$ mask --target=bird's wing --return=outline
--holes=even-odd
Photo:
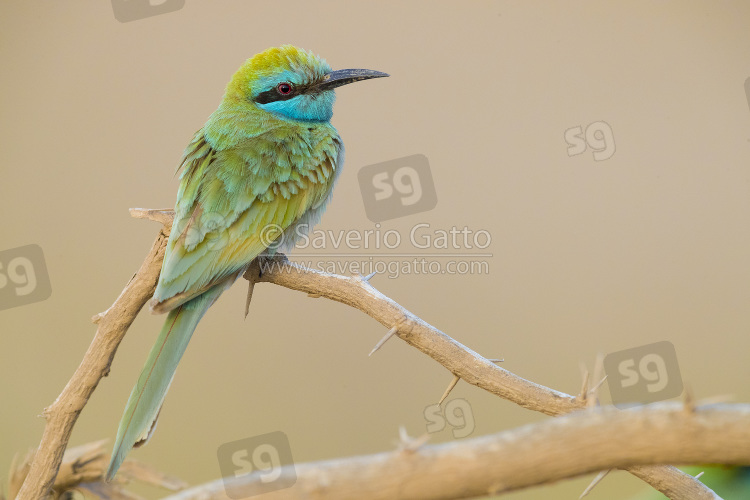
[[[312,208],[316,208],[327,200],[338,168],[337,162],[341,141],[335,132],[317,134],[313,140],[303,140],[291,133],[289,137],[277,130],[244,141],[240,146],[221,151],[211,148],[200,130],[186,150],[183,162],[174,220],[158,284],[151,305],[153,312],[169,311],[223,281],[235,277],[258,255],[286,229]]]

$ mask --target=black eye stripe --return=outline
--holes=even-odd
[[[279,93],[275,87],[257,95],[254,99],[255,102],[261,104],[266,104],[271,102],[287,100],[297,96],[300,92],[294,87],[289,94],[283,95]]]
[[[286,101],[304,93],[306,88],[305,86],[300,86],[292,85],[292,91],[287,94],[281,94],[278,89],[278,85],[274,85],[273,88],[260,93],[253,100],[259,104],[268,104],[269,102],[282,101]]]
[[[279,93],[278,88],[279,84],[276,84],[270,89],[260,93],[252,100],[259,104],[266,104],[272,102],[288,100],[302,94],[313,92],[315,89],[314,84],[300,85],[296,85],[290,84],[292,88],[288,94],[283,94]],[[283,84],[287,82],[279,82]]]

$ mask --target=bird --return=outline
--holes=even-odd
[[[352,83],[390,75],[378,71],[363,69],[333,70],[326,60],[310,51],[290,45],[268,48],[246,60],[229,81],[220,104],[188,144],[178,166],[179,182],[174,219],[157,285],[149,306],[153,313],[167,313],[164,324],[130,395],[120,422],[105,479],[111,481],[130,450],[149,440],[179,362],[197,325],[208,309],[246,270],[254,259],[265,252],[286,251],[319,221],[329,202],[344,162],[344,144],[331,122],[336,88]]]

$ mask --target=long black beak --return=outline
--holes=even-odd
[[[389,75],[382,72],[366,69],[345,69],[341,70],[336,70],[326,74],[322,82],[316,85],[317,89],[322,91],[327,90],[331,90],[338,87],[359,81],[375,78],[388,77]]]

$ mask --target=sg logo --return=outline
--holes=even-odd
[[[584,153],[589,146],[593,151],[593,157],[595,161],[602,161],[611,158],[615,151],[615,144],[612,129],[605,121],[598,121],[592,123],[587,126],[584,133],[582,126],[573,127],[565,131],[565,139],[568,145],[568,156],[574,156]]]
[[[114,15],[117,20],[123,23],[158,15],[176,11],[183,8],[185,0],[111,0]]]
[[[651,403],[679,396],[683,390],[683,384],[681,378],[675,348],[668,340],[609,354],[605,357],[604,366],[613,402],[616,407],[623,409],[634,405]]]
[[[425,408],[424,415],[427,422],[426,428],[428,433],[433,433],[442,431],[446,426],[446,420],[452,427],[453,438],[463,438],[469,436],[474,430],[475,424],[471,407],[468,401],[464,399],[459,398],[448,401],[445,406],[444,414],[439,404],[431,405]]]
[[[437,198],[428,160],[424,155],[418,154],[372,165],[361,168],[358,174],[358,178],[367,216],[373,223],[431,210],[437,205]]]
[[[220,446],[217,452],[221,473],[225,483],[226,496],[235,500],[282,489],[290,487],[295,484],[297,477],[294,469],[290,445],[286,434],[280,431],[270,433],[227,443]],[[252,476],[257,477],[256,490],[249,491],[243,487],[241,495],[234,487],[233,480],[243,477]],[[292,465],[285,470],[281,467],[284,463]]]
[[[0,252],[0,310],[33,303],[45,300],[51,296],[51,287],[44,257],[41,247],[33,244]]]

